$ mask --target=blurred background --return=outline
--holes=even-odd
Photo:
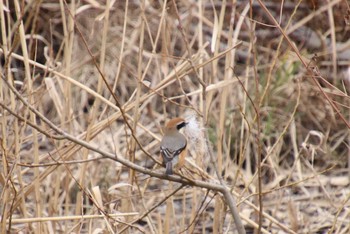
[[[237,206],[248,234],[258,231],[259,205],[265,213],[260,215],[263,233],[348,233],[350,229],[350,180],[349,130],[350,52],[350,3],[345,0],[273,1],[232,1],[182,0],[156,1],[101,1],[5,0],[0,2],[1,41],[0,56],[1,61],[0,100],[1,152],[0,185],[1,233],[24,233],[236,233],[234,222],[225,202],[217,191],[175,183],[165,179],[152,177],[134,170],[83,146],[76,140],[82,140],[94,147],[140,166],[163,173],[165,169],[160,166],[159,145],[164,123],[171,118],[179,116],[195,119],[198,126],[198,136],[189,141],[189,152],[185,167],[178,172],[180,176],[193,180],[200,180],[216,184],[220,175],[237,201]],[[210,158],[208,149],[212,149],[215,165]]]

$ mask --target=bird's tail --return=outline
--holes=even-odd
[[[167,162],[166,165],[166,174],[168,175],[172,175],[173,174],[172,163],[173,162]]]

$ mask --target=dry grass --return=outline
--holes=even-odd
[[[69,1],[14,1],[0,1],[1,45],[0,53],[1,63],[0,96],[1,156],[0,183],[1,233],[237,233],[236,223],[242,220],[247,234],[258,230],[264,233],[350,233],[350,155],[349,151],[350,103],[348,93],[350,89],[350,7],[346,0],[283,1],[256,1],[251,5],[247,2],[169,0],[166,5],[161,1]],[[174,116],[185,116],[199,121],[199,133],[186,132],[192,138],[186,165],[176,176],[168,177],[160,165],[159,146],[164,121]],[[235,202],[241,218],[232,219]]]

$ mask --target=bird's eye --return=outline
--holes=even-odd
[[[187,125],[187,123],[185,122],[179,122],[181,123],[177,124],[177,129],[179,130]]]

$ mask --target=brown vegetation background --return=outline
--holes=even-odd
[[[350,100],[350,9],[348,0],[272,1],[211,1],[207,0],[127,1],[2,0],[0,4],[1,42],[0,116],[1,148],[0,187],[1,233],[241,233],[236,224],[241,220],[247,233],[350,233],[350,156],[349,152]],[[160,163],[159,147],[164,121],[177,116],[197,119],[199,138],[188,142],[190,149],[186,164],[175,176],[167,177]],[[233,218],[232,204],[240,214],[240,218]]]

